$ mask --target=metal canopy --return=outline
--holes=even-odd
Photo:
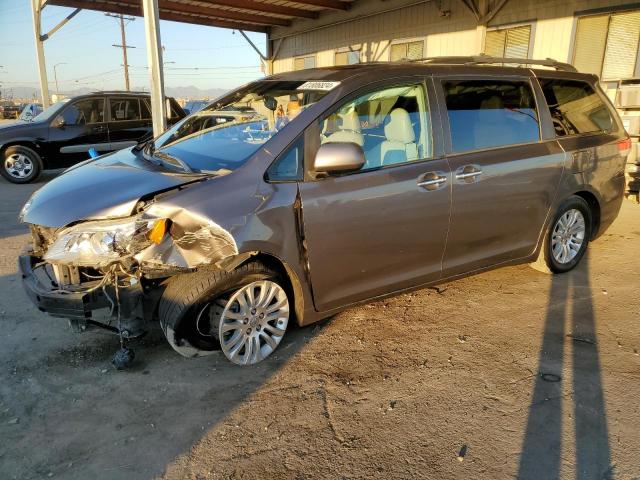
[[[348,10],[352,0],[298,0],[294,1],[276,0],[158,0],[159,18],[165,20],[225,28],[267,33],[271,26],[290,26],[297,18],[317,18],[321,12],[328,10]],[[143,16],[141,0],[48,0],[45,4],[137,16]]]

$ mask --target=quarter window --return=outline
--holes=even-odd
[[[609,110],[602,99],[596,92],[592,86],[587,83],[579,81],[555,79],[540,79],[540,83],[550,110],[556,134],[562,136],[601,131],[610,131],[614,124]]]
[[[267,172],[267,179],[270,181],[297,181],[302,180],[302,172],[303,144],[302,140],[299,140],[284,154],[277,159],[269,168]]]
[[[345,104],[322,121],[321,143],[351,142],[362,146],[365,156],[365,164],[362,170],[366,170],[420,160],[432,156],[431,128],[428,122],[429,116],[428,106],[423,86],[419,84],[384,89],[363,95]]]
[[[539,122],[533,94],[529,83],[524,81],[480,80],[456,80],[443,82],[451,134],[452,151],[459,152],[539,141]]]
[[[104,98],[92,98],[78,101],[64,109],[62,116],[66,125],[81,125],[99,123],[104,122]]]
[[[141,116],[140,107],[138,98],[127,98],[125,99],[113,98],[109,100],[110,106],[110,121],[121,121],[140,120]]]

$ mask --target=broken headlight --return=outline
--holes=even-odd
[[[154,241],[159,244],[157,240],[159,229],[164,236],[165,219],[149,219],[139,215],[131,218],[106,221],[89,221],[65,229],[58,233],[54,242],[48,249],[43,258],[48,262],[68,264],[79,266],[104,267],[124,257],[132,256],[148,246]]]

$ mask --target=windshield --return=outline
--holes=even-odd
[[[53,118],[70,99],[65,99],[52,105],[45,109],[32,120],[34,121],[47,121]]]
[[[328,92],[305,88],[305,81],[258,81],[229,94],[196,113],[187,117],[156,139],[155,145],[145,149],[145,156],[153,156],[159,159],[171,157],[186,164],[194,172],[207,172],[232,171],[239,167],[266,142],[296,118],[302,111],[322,98]]]

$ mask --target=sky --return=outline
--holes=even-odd
[[[161,21],[160,25],[165,65],[165,87],[195,86],[200,89],[220,88],[230,89],[262,76],[259,56],[237,31],[234,35],[231,30],[173,22]],[[58,64],[56,68],[60,93],[82,87],[94,89],[124,89],[124,80],[122,50],[111,45],[121,43],[119,20],[96,11],[83,10],[45,42],[45,56],[51,93],[56,91],[54,65]],[[0,0],[0,87],[3,94],[8,94],[13,87],[30,87],[39,92],[35,47],[30,0]],[[126,24],[127,44],[136,48],[128,49],[131,88],[148,90],[149,86],[143,22],[141,17]],[[47,32],[74,9],[47,5],[43,11],[43,32]],[[266,38],[264,34],[246,32],[252,40],[264,52]]]

